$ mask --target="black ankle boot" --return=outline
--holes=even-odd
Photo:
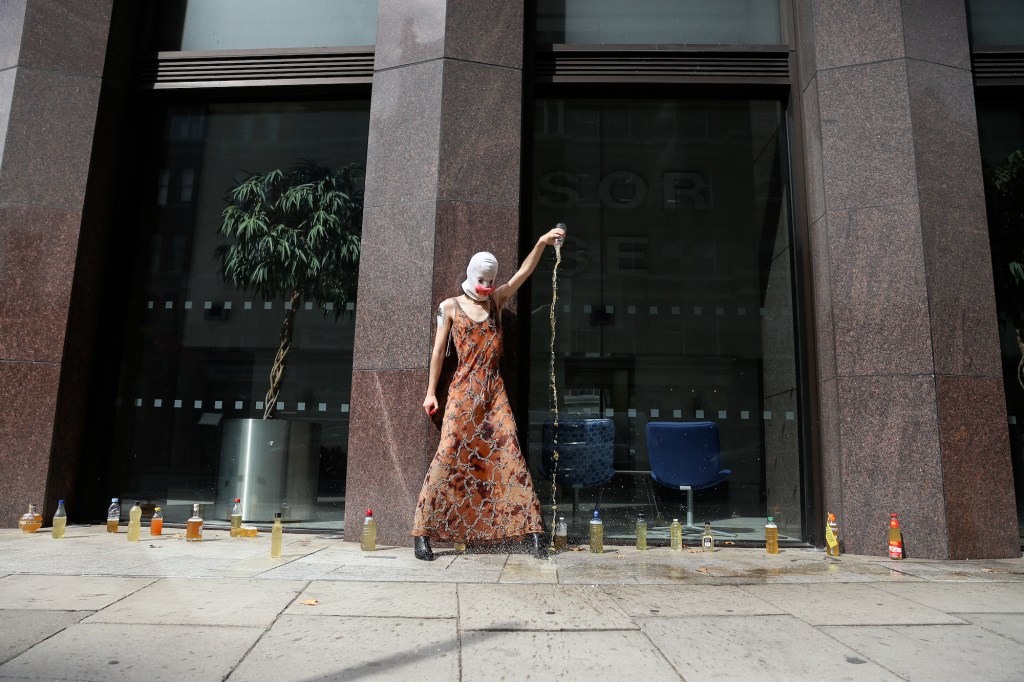
[[[542,533],[532,533],[527,535],[526,551],[537,559],[548,559],[548,549]]]
[[[417,536],[414,539],[414,554],[417,559],[428,561],[433,561],[435,557],[431,547],[429,537]]]

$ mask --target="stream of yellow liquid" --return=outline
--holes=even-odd
[[[552,272],[552,299],[549,311],[549,318],[551,331],[550,342],[549,385],[550,385],[553,417],[553,448],[552,457],[553,461],[552,482],[552,539],[548,551],[555,551],[554,539],[554,530],[557,526],[557,476],[559,456],[557,447],[558,441],[558,420],[559,416],[555,368],[555,340],[556,336],[558,268],[561,262],[561,244],[554,244],[555,252],[555,262]]]

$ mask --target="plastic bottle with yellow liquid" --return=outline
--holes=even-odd
[[[367,510],[361,532],[360,545],[362,551],[376,551],[377,526],[376,521],[373,516],[373,510],[371,508]]]
[[[192,516],[186,521],[186,541],[194,542],[198,542],[202,541],[203,521],[199,513],[199,503],[193,504],[193,511]]]
[[[241,537],[242,511],[240,503],[240,498],[235,498],[230,516],[230,522],[231,524],[229,533],[230,537]]]
[[[128,542],[136,542],[140,540],[141,532],[141,518],[142,512],[139,501],[136,501],[134,505],[130,508],[129,515],[129,520],[127,538]]]
[[[65,533],[67,517],[64,500],[59,500],[57,509],[53,518],[51,535],[55,539],[62,539],[65,537]]]
[[[108,508],[107,517],[107,526],[106,528],[108,533],[117,533],[120,517],[119,499],[115,497],[111,499],[111,503]]]
[[[766,544],[766,552],[770,554],[779,554],[778,535],[778,528],[774,521],[773,516],[768,516],[765,528]]]
[[[283,533],[283,529],[281,519],[282,516],[281,512],[275,512],[274,521],[271,534],[271,558],[281,558],[282,553]]]
[[[556,526],[553,543],[555,552],[565,551],[567,548],[567,525],[563,517],[559,516]]]
[[[826,547],[826,555],[830,557],[836,557],[840,556],[840,549],[838,537],[838,527],[835,515],[829,511],[827,518],[825,531]]]
[[[682,527],[678,519],[675,517],[670,525],[670,545],[672,550],[677,551],[682,551],[683,547],[682,538]]]
[[[603,523],[597,510],[595,510],[593,518],[590,522],[590,530],[589,541],[591,553],[603,553]]]
[[[647,524],[645,516],[642,512],[638,516],[636,527],[636,550],[647,550]]]

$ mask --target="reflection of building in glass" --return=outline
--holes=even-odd
[[[758,0],[605,2],[450,3],[432,14],[394,6],[379,16],[373,0],[275,2],[178,0],[147,4],[116,1],[110,15],[84,2],[71,23],[16,8],[4,17],[20,40],[0,80],[0,265],[0,381],[11,408],[0,418],[4,467],[31,461],[33,470],[0,479],[7,519],[30,498],[101,513],[112,494],[163,506],[172,525],[199,501],[211,523],[225,516],[220,499],[244,496],[252,517],[283,509],[290,524],[352,533],[367,506],[376,509],[382,543],[406,543],[413,504],[438,436],[420,409],[437,302],[455,293],[469,255],[485,248],[496,254],[505,277],[541,233],[558,221],[569,224],[560,275],[556,369],[562,415],[581,469],[602,470],[570,490],[582,519],[600,502],[609,540],[626,542],[639,511],[649,515],[651,542],[667,539],[666,521],[686,512],[687,493],[654,485],[647,433],[651,424],[713,423],[724,481],[695,493],[695,513],[742,542],[758,540],[770,513],[787,541],[820,544],[826,512],[837,513],[848,551],[875,554],[888,513],[897,511],[918,557],[1012,556],[1020,549],[1024,391],[1016,382],[1024,246],[1014,223],[1013,154],[1024,147],[1021,9],[997,0],[944,3],[923,15],[916,2],[864,14],[853,5]],[[365,167],[358,305],[327,315],[301,304],[275,424],[257,426],[288,302],[243,293],[225,283],[214,257],[226,192],[250,174],[303,161]],[[544,505],[551,504],[545,464],[551,414],[547,389],[551,254],[508,315],[505,371],[523,442]]]

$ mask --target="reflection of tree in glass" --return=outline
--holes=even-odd
[[[1024,286],[1024,150],[1018,149],[1010,154],[1002,165],[986,167],[990,232],[996,280],[997,296],[1000,300],[999,308],[1008,313],[1007,320],[1020,319],[1021,303],[1020,287]],[[1017,345],[1023,354],[1017,368],[1017,381],[1024,389],[1024,339],[1020,328],[1015,328]],[[1012,275],[1012,281],[1007,277],[1007,273]]]
[[[294,318],[303,300],[314,302],[326,316],[333,310],[336,320],[356,296],[362,213],[362,167],[355,163],[335,170],[306,159],[287,170],[276,169],[253,174],[228,191],[219,231],[229,242],[215,249],[223,279],[244,291],[254,291],[268,301],[275,299],[289,302],[280,332],[280,345],[270,373],[270,386],[265,399],[264,419],[273,419],[285,369],[285,360],[292,341]]]

